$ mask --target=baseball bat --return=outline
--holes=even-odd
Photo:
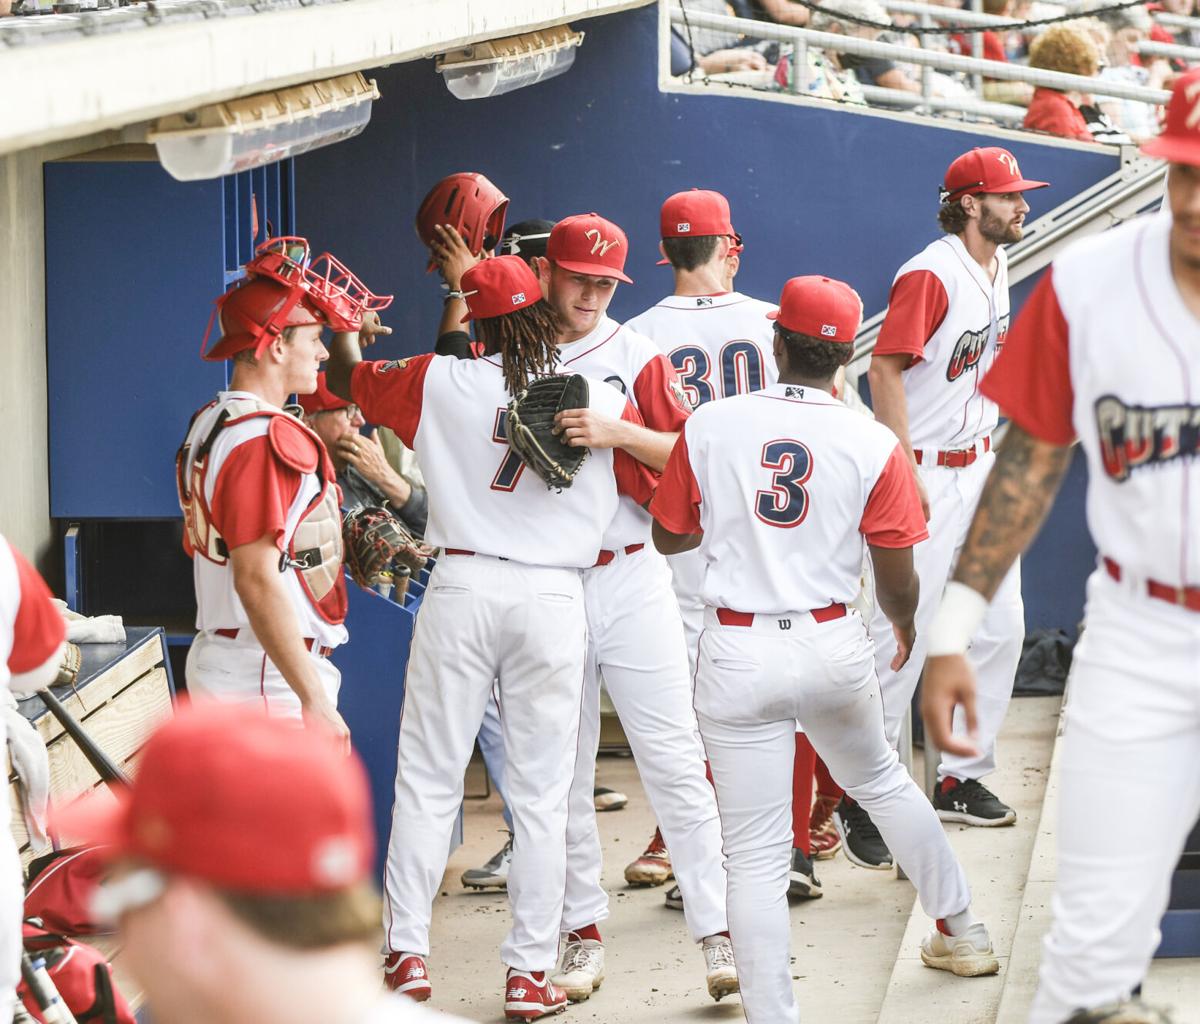
[[[115,790],[129,786],[130,780],[120,767],[109,757],[49,689],[36,691],[43,702],[76,744],[103,781]]]

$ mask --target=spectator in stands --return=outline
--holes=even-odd
[[[807,26],[810,21],[812,12],[804,5],[793,0],[754,0],[754,5],[760,12],[760,17],[765,20],[781,24],[797,26]]]
[[[1029,83],[991,79],[985,77],[983,81],[983,97],[989,101],[1028,106],[1033,94],[1033,88]],[[1008,57],[1005,36],[998,31],[982,31],[982,55],[984,59],[1004,63],[1008,63]],[[982,0],[983,13],[1013,21],[1014,17],[1015,0]],[[967,56],[974,56],[974,44],[973,33],[950,36],[950,51]]]
[[[1173,27],[1154,22],[1149,35],[1149,40],[1170,44],[1200,46],[1200,30]],[[1158,11],[1188,17],[1196,17],[1198,8],[1195,0],[1161,0],[1161,2],[1148,4],[1146,9],[1150,12]],[[1170,59],[1170,65],[1175,72],[1187,71],[1187,63],[1180,59]]]
[[[1086,30],[1071,23],[1053,24],[1036,38],[1030,49],[1029,61],[1030,67],[1094,78],[1099,69],[1100,57],[1095,44]],[[1065,92],[1044,87],[1036,87],[1023,124],[1026,129],[1089,142],[1095,140],[1079,107],[1092,101],[1089,95],[1074,90]]]
[[[825,0],[820,11],[815,11],[810,26],[815,30],[840,34],[859,39],[877,40],[891,20],[885,8],[876,0]],[[832,51],[831,56],[837,66],[852,71],[861,83],[916,93],[921,91],[920,83],[895,62],[885,57],[868,57]],[[874,23],[880,27],[859,24],[851,18]]]
[[[825,55],[811,46],[805,49],[807,61],[807,73],[801,93],[809,97],[862,105],[866,103],[859,80],[852,72],[838,67],[832,55]],[[785,54],[777,64],[774,79],[775,85],[784,92],[792,89],[792,54]]]
[[[709,74],[766,70],[769,66],[765,56],[752,47],[756,43],[737,33],[685,25],[679,26],[680,35],[690,44],[694,65]],[[736,12],[725,0],[685,0],[673,0],[672,6],[684,9],[686,13],[705,13],[735,16]]]
[[[1164,80],[1171,72],[1166,60],[1142,61],[1138,59],[1137,45],[1148,38],[1152,25],[1150,15],[1142,7],[1127,7],[1117,10],[1103,10],[1097,15],[1111,33],[1107,49],[1108,64],[1100,72],[1100,79],[1145,87],[1161,88]],[[1101,109],[1136,141],[1157,135],[1160,108],[1148,103],[1113,98],[1103,101]],[[1092,0],[1091,7],[1110,7],[1109,0]]]

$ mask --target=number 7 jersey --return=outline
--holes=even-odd
[[[679,535],[703,531],[701,596],[705,605],[755,613],[803,611],[851,601],[859,594],[864,542],[886,548],[910,547],[928,536],[913,475],[896,437],[888,428],[852,410],[826,392],[816,388],[776,383],[758,392],[704,405],[689,419],[671,455],[649,511],[668,530]]]

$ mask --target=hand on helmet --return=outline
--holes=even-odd
[[[459,232],[449,225],[434,225],[436,237],[431,246],[431,253],[445,282],[452,291],[460,291],[462,275],[471,267],[490,254],[482,253],[478,256],[472,254]]]

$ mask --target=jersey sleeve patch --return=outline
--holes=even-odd
[[[38,572],[17,550],[10,548],[15,563],[20,600],[13,626],[13,646],[6,665],[13,675],[21,675],[40,668],[56,655],[66,635],[63,617],[53,603],[50,590]]]
[[[351,396],[368,422],[389,427],[411,450],[421,415],[425,379],[433,360],[438,357],[431,352],[407,359],[384,362],[362,362],[355,367],[351,379]]]
[[[312,473],[320,462],[319,442],[309,432],[306,428],[291,416],[271,416],[267,432],[273,450],[280,460],[287,466],[301,473]]]
[[[680,431],[691,412],[691,407],[675,369],[665,355],[658,353],[645,363],[634,383],[634,395],[644,422],[651,430],[674,433]]]
[[[681,433],[673,449],[649,508],[651,515],[669,532],[680,535],[701,533],[700,506],[702,498],[691,463],[685,431]]]
[[[901,445],[897,443],[888,458],[869,496],[860,523],[860,531],[870,545],[886,548],[906,548],[926,539],[929,535],[912,469]]]
[[[874,351],[878,355],[905,354],[910,356],[910,365],[923,359],[924,348],[945,319],[949,306],[948,298],[944,284],[931,270],[915,270],[900,276],[892,286],[888,308]]]
[[[980,389],[984,395],[997,403],[1004,414],[1031,436],[1053,444],[1068,445],[1077,437],[1073,421],[1074,396],[1069,363],[1069,328],[1058,301],[1051,267],[1038,282],[1009,333],[993,368],[983,379]]]

